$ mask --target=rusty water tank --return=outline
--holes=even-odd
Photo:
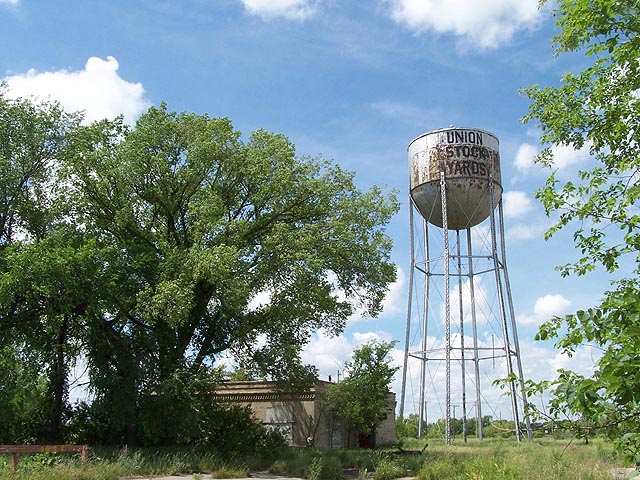
[[[430,223],[443,228],[441,191],[440,180],[441,172],[444,172],[446,191],[447,227],[451,230],[458,230],[472,227],[480,223],[490,215],[489,186],[493,181],[493,207],[497,206],[501,198],[502,190],[500,170],[499,143],[497,137],[490,133],[479,129],[450,127],[427,132],[416,138],[408,145],[408,153],[410,168],[410,192],[413,202],[423,217]]]

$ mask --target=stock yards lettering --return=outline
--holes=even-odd
[[[447,168],[447,174],[452,175],[471,175],[488,176],[488,169],[485,163],[474,161],[469,161],[465,160],[461,161],[460,160],[456,161],[452,161],[446,162]]]
[[[471,175],[488,176],[489,170],[486,162],[490,160],[490,152],[488,148],[483,146],[483,142],[482,133],[473,131],[459,130],[447,132],[447,144],[460,143],[466,143],[472,145],[448,145],[445,147],[447,174],[452,175]]]

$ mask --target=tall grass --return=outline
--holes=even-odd
[[[574,479],[593,480],[604,479],[611,480],[611,470],[622,466],[622,460],[616,457],[612,448],[603,441],[592,441],[589,445],[582,442],[558,441],[535,441],[518,443],[505,441],[486,441],[480,444],[472,442],[467,445],[455,445],[447,446],[440,444],[430,445],[423,455],[423,465],[417,475],[419,480],[449,479],[454,480],[492,480],[496,479],[557,480]]]
[[[268,465],[248,459],[223,460],[210,452],[193,448],[182,448],[151,450],[92,449],[89,461],[83,464],[76,455],[62,454],[23,455],[16,474],[10,474],[10,455],[0,456],[0,480],[46,479],[59,480],[118,480],[131,476],[151,477],[160,475],[185,474],[198,478],[201,472],[208,472],[215,478],[235,478],[248,476],[250,470],[268,470],[275,475],[291,475],[312,480],[341,480],[348,468],[350,475],[357,475],[359,479],[389,480],[411,474],[419,480],[492,480],[496,479],[529,480],[558,480],[573,479],[588,480],[611,479],[611,469],[622,467],[624,462],[617,457],[609,444],[601,440],[594,440],[589,443],[544,439],[518,444],[513,441],[488,439],[481,443],[472,440],[466,445],[460,442],[447,446],[440,441],[429,439],[430,444],[422,454],[399,455],[396,449],[325,451],[313,448],[287,449],[279,452],[278,459]],[[404,443],[404,449],[420,450],[425,442]]]
[[[88,462],[81,462],[77,455],[52,454],[22,455],[16,473],[10,473],[10,455],[0,456],[0,480],[47,479],[56,480],[117,480],[130,476],[148,476],[186,474],[205,472],[216,472],[218,478],[236,478],[249,476],[249,469],[239,462],[231,464],[220,459],[215,455],[207,452],[184,448],[172,448],[152,450],[138,450],[132,451],[125,448],[120,450],[107,448],[92,449]]]

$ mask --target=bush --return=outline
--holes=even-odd
[[[224,406],[219,405],[207,412],[203,419],[199,438],[194,439],[196,444],[213,447],[224,457],[230,459],[255,455],[265,460],[275,460],[283,448],[288,444],[280,432],[268,429],[254,418],[250,407],[241,407],[236,405]]]
[[[167,418],[166,401],[161,399],[150,400],[149,409],[145,410],[139,419],[139,429],[138,436],[141,446],[189,445],[213,449],[222,459],[234,459],[246,457],[254,457],[268,463],[276,459],[287,444],[282,435],[277,431],[268,429],[254,418],[250,407],[218,404],[210,401],[196,409],[185,408],[182,419]],[[72,421],[69,425],[69,439],[75,443],[114,445],[122,445],[128,441],[124,430],[115,429],[111,423],[107,408],[102,401],[95,401],[90,405],[83,403],[75,405]],[[162,418],[163,422],[158,422],[157,418]]]

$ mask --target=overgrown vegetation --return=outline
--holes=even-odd
[[[195,449],[171,448],[152,450],[139,450],[98,448],[92,449],[89,461],[83,464],[78,458],[67,455],[46,454],[26,455],[20,461],[18,470],[13,474],[9,472],[9,456],[2,458],[0,478],[12,479],[94,480],[115,480],[134,475],[146,476],[188,474],[207,472],[216,472],[222,474],[221,478],[231,478],[248,477],[250,464],[244,464],[241,458],[232,462],[222,459],[218,454]]]
[[[510,440],[491,440],[480,443],[473,441],[466,445],[455,442],[447,447],[442,440],[431,440],[423,454],[399,454],[399,450],[335,450],[325,451],[312,448],[278,450],[275,458],[237,456],[229,461],[207,450],[192,448],[127,450],[101,449],[93,450],[89,462],[82,464],[79,459],[66,455],[38,455],[24,456],[15,475],[9,473],[9,456],[0,457],[0,479],[22,480],[26,479],[115,480],[132,475],[145,476],[177,474],[206,474],[218,478],[247,477],[251,471],[266,470],[275,475],[291,475],[312,480],[340,480],[347,475],[351,478],[385,480],[413,475],[420,480],[460,479],[564,480],[568,478],[599,479],[611,479],[611,472],[623,466],[623,460],[617,456],[611,444],[599,438],[586,444],[582,441],[546,439],[519,444]],[[425,444],[422,440],[405,440],[405,448],[418,450]]]
[[[258,129],[245,142],[227,118],[169,111],[165,104],[151,108],[131,127],[120,119],[83,124],[81,114],[66,114],[57,104],[8,99],[0,86],[0,368],[0,443],[62,443],[82,440],[112,445],[138,446],[217,443],[230,432],[218,423],[223,408],[206,405],[221,375],[212,365],[226,351],[250,374],[295,386],[310,385],[316,375],[315,367],[302,363],[300,351],[317,328],[338,334],[356,309],[374,317],[379,311],[388,285],[395,277],[395,267],[389,257],[392,242],[383,230],[399,206],[394,194],[375,187],[363,192],[355,186],[354,174],[320,158],[300,157],[287,137]],[[68,398],[73,368],[79,364],[86,366],[85,389],[92,394],[90,403],[73,408]],[[258,296],[270,298],[255,307],[251,302]]]

